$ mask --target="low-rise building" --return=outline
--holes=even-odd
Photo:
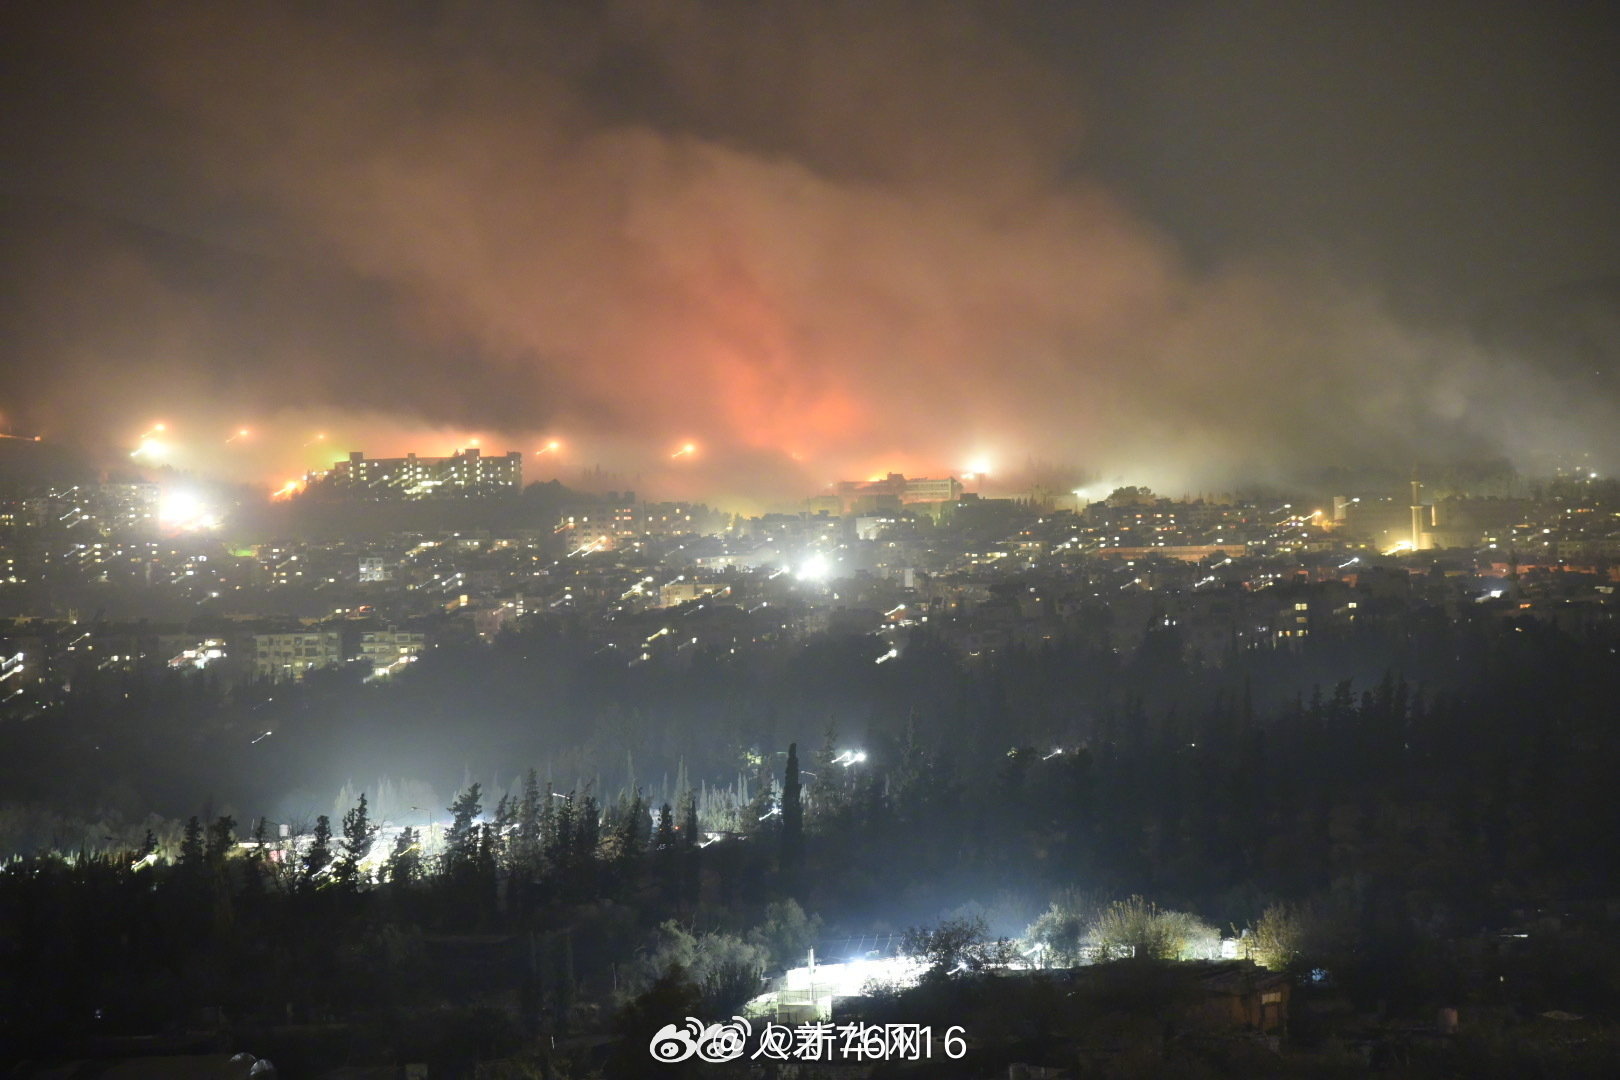
[[[391,674],[411,662],[426,646],[426,637],[424,633],[390,627],[385,630],[375,630],[362,633],[359,645],[359,658],[370,663],[374,674]]]
[[[336,665],[343,661],[342,637],[338,631],[319,630],[298,632],[261,634],[254,635],[255,673],[261,677],[279,680],[301,680],[309,671]]]

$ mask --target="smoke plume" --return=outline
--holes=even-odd
[[[623,3],[595,4],[163,5],[77,26],[43,18],[28,31],[40,64],[66,69],[67,97],[41,106],[77,132],[24,133],[57,153],[51,199],[10,199],[6,321],[23,378],[6,391],[8,416],[54,437],[120,451],[157,416],[190,434],[190,464],[279,481],[347,451],[441,453],[476,439],[486,451],[525,450],[530,479],[597,465],[657,493],[803,496],[836,479],[894,470],[939,475],[988,457],[993,476],[1036,458],[1098,475],[1192,484],[1313,469],[1586,448],[1616,421],[1614,406],[1445,324],[1415,326],[1321,251],[1280,245],[1195,262],[1122,191],[1087,166],[1090,101],[1082,78],[996,18],[998,5],[882,3]],[[226,445],[240,423],[255,437]]]

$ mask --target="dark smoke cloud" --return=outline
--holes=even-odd
[[[1002,466],[1037,457],[1094,473],[1190,484],[1340,465],[1598,448],[1614,428],[1613,397],[1581,393],[1519,352],[1484,351],[1452,321],[1422,320],[1302,226],[1269,242],[1209,246],[1219,208],[1197,228],[1156,226],[1140,193],[1097,160],[1122,117],[1108,112],[1106,62],[1086,47],[1085,9],[1055,32],[1038,6],[899,3],[384,4],[129,8],[95,21],[38,9],[17,20],[30,60],[8,78],[29,116],[12,124],[21,162],[6,215],[9,352],[8,417],[81,442],[123,447],[161,411],[207,442],[250,421],[263,438],[210,461],[278,480],[342,449],[441,452],[476,437],[495,450],[564,438],[567,457],[532,458],[531,474],[596,462],[658,491],[805,493],[836,477],[891,469],[940,474],[985,454]],[[1211,114],[1197,87],[1179,88],[1191,119]],[[1184,17],[1164,51],[1187,53]],[[1287,131],[1264,154],[1286,158]],[[700,453],[670,460],[689,439]]]

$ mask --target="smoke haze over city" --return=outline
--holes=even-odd
[[[882,473],[1019,475],[1040,460],[1063,483],[1126,476],[1186,488],[1335,467],[1402,468],[1416,461],[1612,454],[1616,421],[1616,31],[1599,16],[1489,3],[1465,21],[1378,3],[1310,13],[1285,4],[1032,5],[928,4],[427,4],[10,8],[5,179],[0,189],[7,430],[122,462],[156,422],[167,426],[179,468],[275,486],[345,454],[523,450],[527,479],[575,480],[589,466],[667,495],[798,499],[836,479]]]
[[[0,1076],[419,1077],[1349,1077],[1607,1077],[1620,1051],[1620,198],[1620,4],[1300,0],[11,0],[0,19]]]

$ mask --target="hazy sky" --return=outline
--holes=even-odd
[[[478,437],[486,450],[562,448],[528,458],[531,479],[600,464],[658,493],[781,490],[796,498],[835,478],[896,469],[938,475],[985,456],[1004,475],[1033,458],[1079,473],[1187,483],[1477,453],[1528,457],[1575,449],[1615,458],[1615,297],[1620,294],[1620,38],[1612,6],[1537,3],[861,3],[8,4],[1,15],[0,423],[121,458],[161,418],[185,466],[276,482],[344,451],[441,453]]]

